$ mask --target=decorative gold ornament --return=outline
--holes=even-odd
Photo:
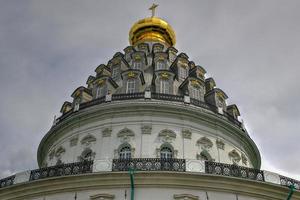
[[[99,86],[103,85],[105,81],[102,79],[100,80],[98,80],[97,83]]]
[[[129,33],[129,40],[131,45],[135,45],[146,41],[149,42],[160,42],[165,44],[169,46],[174,46],[176,42],[176,38],[175,33],[171,26],[165,21],[157,17],[151,17],[143,19],[142,19],[135,23],[132,27]]]
[[[204,73],[200,72],[198,74],[199,77],[203,77],[204,75]]]
[[[198,80],[191,80],[191,85],[197,87],[199,87],[200,84]]]
[[[161,73],[160,76],[165,79],[168,79],[169,78],[169,74],[165,72],[163,73]]]
[[[140,55],[136,55],[135,58],[135,60],[141,60],[141,56]]]
[[[76,90],[75,97],[78,97],[79,96],[81,92],[78,90],[77,92]]]
[[[128,74],[128,78],[135,78],[136,77],[136,73],[132,72],[129,72]]]
[[[159,62],[160,61],[163,61],[165,59],[162,55],[158,57]]]

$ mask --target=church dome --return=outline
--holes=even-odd
[[[130,30],[129,35],[129,41],[131,45],[134,45],[143,42],[161,42],[167,45],[168,46],[174,46],[176,42],[176,38],[175,33],[171,26],[164,20],[160,18],[156,17],[148,17],[150,18],[145,18],[140,20],[134,24]]]
[[[60,110],[61,116],[54,119],[53,124],[40,143],[37,154],[39,169],[21,172],[0,180],[0,200],[34,199],[41,199],[122,200],[127,199],[127,191],[130,187],[130,199],[150,200],[154,199],[193,200],[205,199],[224,200],[240,199],[249,200],[270,199],[275,200],[284,199],[288,193],[288,185],[294,194],[293,199],[300,199],[300,181],[271,172],[260,170],[261,158],[259,150],[249,135],[241,119],[238,107],[234,104],[227,105],[228,96],[222,89],[218,88],[215,79],[207,76],[205,68],[196,64],[186,53],[180,52],[175,48],[175,34],[171,26],[165,21],[154,16],[154,10],[158,5],[152,4],[152,17],[140,20],[132,26],[129,37],[130,43],[122,52],[117,52],[108,60],[95,68],[95,72],[87,78],[86,85],[77,87],[71,94],[71,101],[65,101]]]

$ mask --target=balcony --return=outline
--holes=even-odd
[[[200,176],[204,174],[210,175],[209,174],[218,176],[239,178],[249,180],[261,182],[267,182],[284,186],[289,187],[293,185],[295,189],[300,190],[300,181],[272,173],[272,179],[267,178],[269,172],[256,169],[221,163],[206,161],[182,159],[139,158],[135,158],[131,159],[124,159],[102,160],[88,161],[64,164],[22,172],[17,174],[0,180],[0,189],[20,183],[35,181],[37,180],[50,178],[74,175],[79,175],[99,172],[104,173],[125,172],[131,169],[138,173],[140,171],[146,172],[159,171],[164,171],[184,173],[199,173]],[[203,165],[203,167],[195,168],[189,166],[191,162],[195,164]],[[101,166],[108,166],[108,168],[99,168],[99,163],[106,164]],[[274,182],[274,178],[279,180]]]
[[[168,94],[158,93],[150,93],[149,91],[149,97],[147,97],[146,92],[141,92],[139,93],[117,94],[113,94],[109,97],[111,98],[106,98],[106,96],[87,102],[80,104],[79,109],[80,110],[82,110],[88,107],[113,101],[127,100],[140,99],[148,99],[161,100],[175,102],[179,102],[186,103],[184,99],[184,96]],[[189,104],[209,110],[219,115],[222,115],[217,112],[217,107],[214,106],[202,101],[195,99],[191,98]],[[230,115],[228,113],[224,112],[223,117],[241,129],[243,129],[242,124],[242,123],[235,119]],[[74,110],[70,110],[57,119],[57,123],[56,124],[60,123],[60,122],[71,115],[72,115],[73,111]]]
[[[137,171],[177,171],[184,172],[185,170],[185,160],[183,159],[169,159],[149,158],[137,158],[135,159],[114,159],[112,163],[112,171],[128,171],[131,169],[133,169]]]

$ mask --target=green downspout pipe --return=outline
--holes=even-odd
[[[134,200],[134,169],[130,168],[129,171],[131,186],[131,200]]]
[[[294,185],[290,185],[289,187],[290,189],[287,199],[288,200],[290,200],[295,190],[295,186]]]

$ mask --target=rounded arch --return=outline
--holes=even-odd
[[[174,149],[172,145],[168,143],[163,143],[160,147],[160,158],[163,159],[169,159],[174,158]]]
[[[83,150],[79,158],[80,161],[89,161],[94,160],[95,155],[95,151],[94,153],[90,148],[87,148]]]
[[[208,138],[207,137],[203,137],[197,140],[197,145],[198,145],[205,149],[209,149],[213,146],[213,142]]]
[[[132,157],[132,148],[130,144],[126,142],[126,143],[121,144],[118,149],[119,159],[131,159]]]
[[[197,160],[206,161],[213,161],[214,160],[211,155],[210,155],[208,151],[204,150],[199,154],[197,154]]]

